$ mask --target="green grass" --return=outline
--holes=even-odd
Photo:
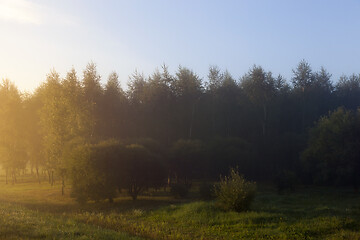
[[[127,234],[106,229],[96,226],[80,223],[73,218],[58,216],[48,213],[42,213],[37,211],[33,211],[19,205],[0,202],[0,239],[105,239],[141,239],[139,238],[131,237]]]
[[[344,191],[325,189],[304,189],[299,192],[291,195],[280,196],[266,191],[260,192],[253,206],[251,211],[241,213],[233,212],[224,212],[215,208],[213,202],[203,202],[199,201],[181,204],[174,204],[153,210],[140,209],[118,212],[114,210],[105,214],[101,212],[97,214],[87,212],[78,214],[75,218],[112,229],[117,228],[154,239],[360,239],[360,196]]]
[[[355,194],[351,190],[323,188],[302,188],[291,194],[277,195],[274,189],[261,187],[250,211],[241,213],[231,212],[224,212],[216,208],[214,202],[204,202],[193,199],[181,200],[175,200],[162,193],[157,196],[143,196],[134,202],[126,197],[117,198],[113,204],[107,202],[99,203],[91,203],[81,206],[76,203],[67,195],[61,197],[60,184],[53,187],[44,182],[40,185],[32,183],[20,183],[13,186],[0,184],[0,238],[7,234],[15,239],[24,238],[36,239],[40,238],[59,239],[131,239],[130,236],[137,236],[149,239],[360,239],[360,194]]]
[[[60,185],[51,186],[47,183],[41,184],[25,181],[13,185],[0,182],[0,239],[105,239],[123,239],[140,240],[140,237],[134,237],[121,231],[116,231],[85,223],[79,221],[69,213],[79,211],[79,205],[74,202],[69,196],[69,190],[65,196],[61,196]]]

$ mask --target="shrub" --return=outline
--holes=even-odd
[[[210,183],[206,182],[204,182],[200,185],[199,190],[200,198],[204,200],[209,200],[214,198],[215,196],[214,189],[214,185]]]
[[[239,212],[248,210],[251,204],[254,199],[256,192],[256,183],[254,182],[246,181],[243,176],[240,175],[237,169],[232,168],[230,171],[230,175],[220,179],[220,183],[218,185],[215,189],[215,193],[217,200],[217,206],[224,210],[233,210]]]
[[[117,174],[117,185],[119,189],[127,189],[129,194],[133,200],[136,200],[139,194],[150,187],[158,188],[164,184],[166,177],[166,171],[164,165],[161,161],[158,156],[142,145],[138,144],[131,144],[127,145],[119,151],[116,162]]]
[[[166,176],[165,172],[165,168],[157,156],[141,145],[135,144],[125,145],[114,140],[109,140],[94,144],[81,144],[77,147],[69,151],[67,158],[69,162],[69,175],[72,182],[72,188],[71,197],[75,198],[79,203],[83,203],[89,200],[99,201],[107,199],[111,202],[116,195],[116,190],[127,189],[130,196],[135,200],[142,191],[148,187],[157,187],[162,185]]]
[[[116,187],[114,179],[114,174],[111,170],[113,169],[112,164],[116,144],[110,141],[106,141],[95,145],[80,145],[73,150],[69,155],[69,176],[72,182],[71,197],[75,198],[77,202],[84,203],[90,200],[99,201],[107,199],[111,202],[116,195]]]
[[[175,197],[176,198],[183,198],[187,196],[188,195],[189,187],[185,184],[177,183],[172,185],[170,191],[171,195]]]

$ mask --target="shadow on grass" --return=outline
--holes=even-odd
[[[188,203],[193,200],[188,199],[182,200],[167,198],[161,198],[153,199],[150,197],[141,197],[135,201],[129,198],[122,198],[124,197],[115,199],[113,203],[110,203],[106,201],[96,203],[94,202],[89,202],[84,204],[72,203],[66,203],[36,202],[16,201],[18,202],[2,201],[3,202],[20,205],[28,209],[41,212],[55,214],[67,214],[83,212],[92,212],[96,213],[99,212],[106,213],[125,213],[136,209],[144,211],[148,211],[155,210],[162,207],[168,206],[172,204],[177,204]]]

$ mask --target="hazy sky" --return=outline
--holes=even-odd
[[[260,65],[276,74],[282,73],[289,81],[293,70],[301,59],[306,59],[316,71],[322,65],[332,74],[334,82],[342,74],[360,73],[360,1],[320,0],[297,1],[259,0],[238,1],[214,0],[195,1],[179,0],[108,1],[72,0],[0,0],[0,78],[9,78],[22,90],[32,90],[45,80],[47,73],[54,67],[63,77],[73,65],[81,77],[84,68],[89,61],[95,61],[104,83],[111,71],[117,71],[123,84],[127,81],[129,75],[136,69],[147,75],[165,62],[173,73],[179,65],[189,67],[205,79],[210,65],[217,65],[223,69],[227,69],[237,78],[247,72],[254,63]]]

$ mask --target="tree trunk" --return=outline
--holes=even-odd
[[[168,186],[170,189],[171,185],[171,171],[168,172],[167,184],[165,184],[164,189],[165,193]]]
[[[230,129],[229,116],[227,115],[229,115],[227,112],[226,117],[226,136],[229,137],[230,137]]]
[[[131,199],[136,200],[139,193],[141,189],[141,187],[139,187],[135,182],[134,184],[130,184],[129,189],[129,195],[133,198]]]
[[[64,177],[62,174],[62,197],[64,195],[64,191],[65,185]]]
[[[50,170],[47,170],[48,175],[48,179],[50,185],[51,183],[51,177]]]
[[[17,182],[15,170],[12,170],[12,184],[15,184]]]
[[[8,184],[8,169],[6,169],[6,184]]]
[[[212,97],[212,136],[215,136],[215,105],[214,101],[215,103],[214,97]]]
[[[302,109],[301,122],[302,134],[305,130],[305,98],[304,87],[302,90]]]
[[[263,106],[264,115],[263,124],[263,136],[266,136],[266,131],[267,133],[266,129],[267,117],[267,107],[265,103]]]
[[[193,138],[192,137],[192,133],[193,125],[195,110],[195,104],[194,102],[192,109],[191,119],[189,133],[189,139]]]
[[[51,174],[51,186],[55,185],[54,184],[54,172],[52,169]]]
[[[39,184],[41,184],[40,179],[38,166],[36,166],[36,174],[38,181]]]

